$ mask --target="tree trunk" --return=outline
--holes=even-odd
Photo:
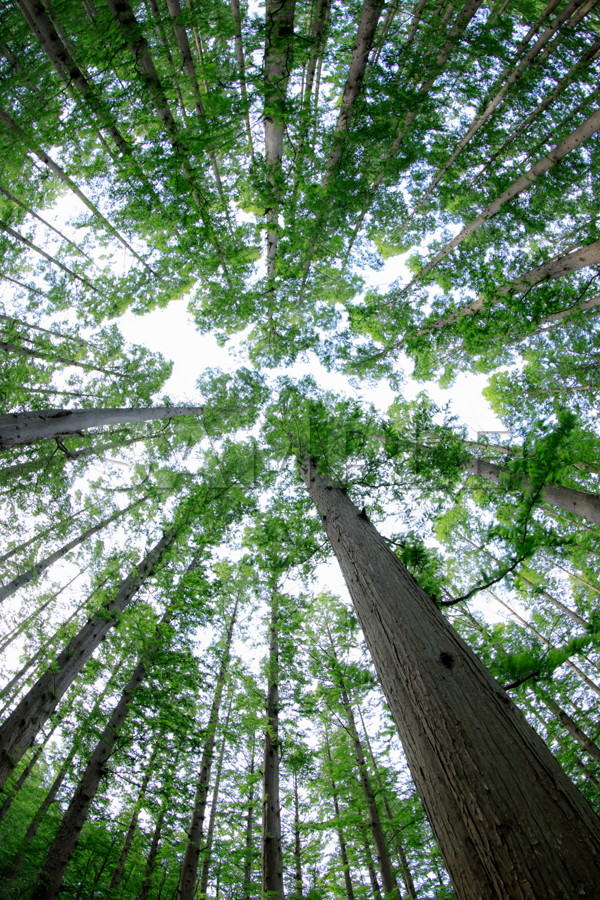
[[[302,856],[299,810],[298,783],[296,771],[293,775],[294,824],[293,826],[294,838],[294,861],[295,865],[294,882],[295,880],[294,900],[303,900]]]
[[[418,585],[373,526],[341,490],[317,472],[314,462],[306,459],[301,469],[307,489],[321,516],[349,590],[407,756],[409,767],[460,900],[561,900],[576,893],[594,895],[600,879],[600,838],[594,813],[504,691],[442,616],[434,601]]]
[[[22,699],[0,728],[0,785],[1,787],[37,733],[57,706],[66,691],[124,610],[129,605],[141,586],[152,573],[177,535],[177,531],[171,528],[134,569],[131,574],[120,583],[114,599],[105,605],[100,612],[92,616],[58,656],[55,663],[43,674]]]
[[[381,795],[388,820],[391,824],[393,821],[393,814],[389,802],[388,797],[379,772],[360,705],[357,705],[362,728],[371,764]],[[393,842],[399,857],[402,871],[403,879],[409,900],[417,900],[417,896],[414,882],[402,844],[400,840],[398,830],[393,834]]]
[[[346,716],[348,734],[352,743],[360,781],[367,809],[370,831],[375,849],[384,893],[387,900],[401,900],[397,882],[394,874],[374,792],[369,774],[350,699],[340,668],[333,642],[329,634],[334,661],[333,679],[340,692],[340,697]]]
[[[140,811],[145,798],[150,779],[154,773],[153,769],[161,744],[162,734],[155,738],[154,748],[147,766],[133,810],[120,853],[112,875],[108,893],[109,898],[115,896],[121,882],[127,860],[137,831]]]
[[[467,225],[432,258],[406,287],[402,290],[402,294],[407,293],[422,277],[430,271],[464,240],[473,233],[482,225],[498,213],[505,204],[530,188],[533,182],[571,152],[579,147],[600,129],[600,110],[596,110],[592,115],[545,156],[534,164],[527,172],[522,175],[491,203],[474,219]]]
[[[590,492],[577,490],[554,484],[544,484],[541,496],[543,501],[584,518],[596,524],[600,524],[600,496]],[[532,493],[532,485],[528,478],[522,477],[514,481],[509,470],[505,467],[477,458],[472,458],[466,466],[467,471],[494,483],[506,485],[510,480],[516,489]]]
[[[330,777],[332,792],[332,797],[336,822],[336,827],[340,849],[340,855],[343,869],[345,886],[348,900],[355,900],[346,845],[341,824],[341,820],[338,796],[337,787],[333,774],[333,765],[330,746],[327,738],[325,738],[327,755],[330,771]]]
[[[48,733],[35,749],[26,765],[13,785],[11,785],[0,807],[0,824],[8,812],[15,798],[34,767],[40,758],[50,738],[58,726],[60,720],[57,720]]]
[[[215,772],[215,780],[212,794],[211,807],[203,856],[203,861],[200,881],[199,894],[200,898],[207,898],[209,876],[212,859],[212,849],[214,838],[216,819],[219,797],[220,783],[224,759],[225,750],[227,745],[228,733],[233,697],[230,696],[222,737],[220,750]]]
[[[266,709],[267,725],[264,738],[262,823],[262,891],[271,900],[284,900],[283,864],[281,838],[279,775],[280,754],[279,733],[279,652],[278,641],[279,619],[279,606],[277,594],[273,591],[271,599],[270,636],[268,668],[268,684]]]
[[[245,837],[244,872],[243,880],[244,888],[244,900],[252,900],[252,893],[251,895],[253,880],[252,876],[253,864],[253,837],[254,815],[254,778],[253,780],[255,765],[255,738],[253,733],[252,739],[251,756],[249,773],[250,787],[246,816]]]
[[[84,429],[100,427],[108,425],[172,418],[180,416],[202,414],[203,407],[161,407],[155,408],[107,409],[63,410],[52,409],[0,415],[0,450],[14,446],[33,443],[38,440],[52,438],[68,434],[79,433]]]
[[[145,497],[135,502],[124,509],[116,512],[85,531],[39,562],[0,588],[0,603],[4,600],[45,572],[51,565],[64,557],[73,549],[97,533],[135,508],[143,504],[149,498]]]
[[[31,896],[31,900],[53,900],[59,893],[63,878],[102,778],[109,758],[113,752],[137,690],[146,677],[151,661],[152,652],[158,647],[164,626],[168,624],[175,609],[170,606],[163,616],[140,659],[134,669],[107,723],[80,779],[47,855],[39,881]]]
[[[226,633],[225,644],[215,687],[215,692],[207,724],[205,741],[197,784],[195,798],[177,893],[177,900],[194,900],[204,821],[216,733],[218,725],[222,696],[229,665],[231,644],[237,613],[237,601],[236,601]]]
[[[59,790],[70,771],[74,759],[81,748],[79,741],[75,739],[69,752],[63,761],[46,796],[38,808],[33,817],[17,853],[11,863],[9,870],[4,875],[3,883],[8,895],[10,895],[9,889],[16,879],[23,861],[29,854],[30,848],[37,834],[39,827],[51,805],[55,802]],[[114,673],[108,681],[100,694],[95,701],[93,707],[86,720],[86,725],[91,722],[105,698],[114,685],[115,677],[119,672],[124,661],[122,656],[114,667]]]
[[[264,98],[264,134],[267,181],[270,193],[269,207],[266,211],[267,229],[267,277],[272,280],[275,276],[275,269],[278,242],[279,210],[281,199],[281,171],[283,152],[283,142],[286,119],[286,95],[293,57],[294,15],[296,0],[266,0],[266,34],[264,60],[265,93]]]
[[[600,766],[600,749],[577,724],[568,713],[559,706],[559,704],[537,685],[535,690],[541,697],[544,703],[574,739],[595,762]]]

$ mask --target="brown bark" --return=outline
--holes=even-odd
[[[277,595],[273,591],[271,603],[270,634],[266,712],[267,722],[264,739],[262,826],[262,889],[265,895],[274,900],[284,900],[283,865],[281,839],[279,776],[280,750],[279,737],[279,654],[278,637],[279,607]]]
[[[203,829],[216,735],[224,687],[229,665],[231,644],[237,613],[237,601],[227,628],[221,662],[215,685],[215,691],[207,725],[205,741],[197,783],[194,804],[189,828],[187,833],[188,837],[185,850],[177,893],[177,900],[194,900],[199,861],[203,834]]]
[[[17,591],[37,578],[53,564],[67,555],[70,551],[125,515],[133,509],[142,505],[148,498],[146,497],[131,504],[123,510],[118,510],[110,516],[102,520],[73,539],[48,556],[36,563],[27,570],[0,587],[0,602],[2,602]]]
[[[80,432],[85,429],[117,424],[172,418],[185,415],[200,415],[203,411],[202,407],[159,407],[153,408],[64,410],[50,409],[0,415],[0,450],[14,446],[34,443],[36,441]]]
[[[503,690],[443,617],[435,603],[417,584],[372,525],[339,488],[318,473],[313,462],[307,459],[301,468],[308,491],[319,512],[345,578],[401,739],[412,775],[460,899],[467,900],[562,900],[576,892],[593,895],[600,879],[600,841],[597,817]]]
[[[200,879],[199,894],[200,898],[207,898],[207,894],[210,869],[212,861],[212,848],[214,839],[216,819],[219,797],[220,784],[225,752],[227,746],[229,725],[232,705],[232,696],[231,694],[224,724],[220,750],[215,771],[215,778],[212,795],[210,813],[205,845],[203,852],[203,861]]]
[[[541,494],[543,501],[564,510],[580,516],[596,524],[600,524],[600,495],[548,483],[543,488]],[[531,493],[532,485],[528,478],[522,477],[515,480],[507,468],[478,458],[472,458],[466,467],[467,471],[494,483],[499,484],[509,484],[516,489]]]
[[[52,666],[44,672],[0,727],[0,786],[4,783],[37,733],[58,705],[62,697],[121,614],[131,602],[141,586],[152,573],[177,535],[177,530],[171,529],[162,537],[151,551],[143,558],[130,575],[121,582],[113,599],[104,606],[100,612],[92,616],[61,652]]]

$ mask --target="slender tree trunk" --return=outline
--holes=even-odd
[[[112,875],[108,893],[109,898],[115,896],[121,882],[128,857],[137,831],[140,813],[146,794],[150,780],[153,774],[154,764],[161,746],[162,734],[156,737],[153,750],[145,772],[130,820],[120,853]]]
[[[270,192],[269,207],[266,211],[267,229],[267,277],[272,280],[275,276],[275,269],[278,242],[279,210],[282,190],[281,177],[284,132],[286,120],[286,94],[293,58],[294,16],[296,0],[267,0],[265,9],[266,21],[266,33],[264,62],[265,84],[264,107],[264,133],[267,180]]]
[[[241,26],[241,13],[239,4],[239,0],[231,0],[231,9],[235,33],[235,40],[236,56],[239,74],[241,96],[243,105],[250,158],[254,161],[254,152],[249,112],[249,104],[247,92],[247,87],[245,71],[245,63],[242,39]]]
[[[371,886],[371,890],[373,895],[373,900],[385,900],[382,896],[380,887],[377,879],[377,875],[374,864],[371,849],[366,831],[360,828],[361,839],[363,846],[364,858],[362,863],[367,869]]]
[[[294,895],[295,900],[303,900],[302,856],[299,810],[298,781],[296,772],[294,772],[293,777],[294,822],[293,830],[294,832],[294,852],[295,874],[294,872],[295,888]]]
[[[379,772],[360,706],[357,703],[357,707],[366,744],[372,768],[377,782],[379,786],[379,791],[382,798],[387,817],[389,822],[393,823],[394,817],[389,802],[388,797]],[[393,842],[399,857],[401,865],[403,878],[408,897],[412,900],[417,900],[417,896],[415,886],[405,853],[397,831],[393,836]]]
[[[246,814],[245,835],[244,873],[243,877],[244,891],[244,900],[252,900],[251,892],[253,880],[252,876],[253,866],[253,852],[254,842],[253,838],[254,824],[254,784],[255,754],[255,737],[253,733],[252,740],[250,767],[249,771],[250,787]]]
[[[224,687],[229,665],[231,644],[237,613],[237,601],[227,629],[221,662],[216,681],[214,696],[207,725],[205,741],[197,784],[195,798],[177,893],[177,900],[194,900],[202,840],[203,828],[211,770],[214,753],[214,747]]]
[[[543,501],[580,516],[596,524],[600,524],[600,495],[549,483],[544,485],[541,496]],[[509,470],[505,467],[477,458],[472,458],[466,466],[467,471],[471,473],[497,484],[505,484],[511,480],[516,489],[532,492],[532,485],[528,478],[522,477],[515,482]]]
[[[326,749],[330,772],[330,778],[332,793],[332,797],[336,822],[336,827],[340,849],[340,854],[343,870],[345,886],[348,900],[355,900],[346,845],[342,828],[337,786],[333,774],[333,765],[330,746],[326,737]]]
[[[28,616],[20,620],[17,626],[5,635],[0,643],[0,655],[21,635],[25,633],[28,627],[35,619],[40,618],[42,614],[51,604],[57,600],[62,593],[66,590],[79,578],[88,570],[82,569],[57,591],[53,593],[45,600]],[[4,691],[0,690],[0,697],[3,696]]]
[[[107,723],[80,779],[47,855],[39,881],[31,896],[31,900],[53,900],[59,893],[65,872],[74,850],[105,771],[108,760],[113,752],[136,692],[145,679],[151,663],[152,653],[157,649],[163,629],[173,615],[174,610],[171,606],[163,616],[148,647],[135,667]]]
[[[340,697],[346,716],[348,734],[352,743],[362,789],[367,809],[370,831],[374,845],[386,900],[401,900],[397,882],[393,871],[386,839],[383,830],[375,795],[368,770],[350,699],[341,670],[331,635],[329,633],[334,664],[333,678],[340,692]]]
[[[572,737],[595,762],[600,766],[600,747],[582,730],[568,713],[560,707],[558,703],[543,690],[540,685],[536,685],[535,689],[535,693],[539,695],[544,703],[547,707],[559,721],[564,728],[569,732]]]
[[[100,612],[92,616],[58,656],[55,663],[43,674],[22,699],[0,728],[0,786],[3,784],[37,733],[57,706],[64,694],[126,607],[130,604],[140,587],[152,573],[177,535],[176,528],[165,533],[155,546],[134,569],[132,573],[120,583],[115,596]]]
[[[16,879],[24,859],[29,855],[29,851],[41,824],[48,810],[55,801],[62,784],[69,773],[74,759],[80,749],[79,741],[75,740],[72,744],[70,751],[64,759],[45,798],[38,808],[31,821],[17,853],[11,863],[9,870],[5,874],[3,883],[8,895],[10,895],[10,888]],[[100,694],[96,699],[84,726],[80,730],[80,734],[92,721],[103,701],[113,687],[115,679],[119,672],[124,661],[122,656],[115,666],[113,674]]]
[[[15,782],[7,791],[4,799],[0,808],[0,823],[1,823],[11,807],[14,800],[40,758],[50,738],[58,726],[59,721],[57,721],[35,749],[26,765]]]
[[[319,512],[345,578],[403,745],[411,772],[460,900],[562,900],[576,892],[593,895],[600,880],[600,841],[597,818],[546,747],[494,679],[442,616],[434,601],[418,585],[373,526],[340,489],[320,474],[310,459],[300,466],[308,491]]]
[[[220,784],[225,752],[228,740],[228,731],[233,699],[231,695],[228,705],[219,755],[215,771],[215,780],[212,794],[211,807],[204,850],[199,892],[200,898],[207,898],[209,876],[212,859],[212,849],[214,838],[216,819],[219,797]]]
[[[279,734],[279,650],[278,642],[279,620],[279,604],[277,594],[273,590],[271,598],[270,637],[268,669],[268,681],[266,711],[267,723],[264,739],[262,820],[262,891],[272,900],[284,900],[284,893],[279,781],[280,749]]]
[[[430,271],[464,240],[472,234],[482,225],[498,213],[504,205],[525,191],[529,190],[533,182],[571,152],[579,147],[600,129],[600,110],[596,110],[591,116],[566,138],[544,157],[536,162],[532,167],[512,184],[474,219],[467,225],[429,261],[407,287],[402,290],[402,294],[406,293],[426,274]]]
[[[172,418],[180,416],[192,415],[196,416],[202,414],[203,407],[164,407],[156,408],[61,410],[53,409],[0,415],[0,450],[14,446],[33,443],[38,440],[52,438],[68,434],[79,433],[84,429],[100,427],[108,425]]]
[[[145,502],[148,498],[146,497],[131,504],[123,510],[119,510],[85,531],[39,562],[0,588],[0,602],[4,601],[18,590],[31,582],[38,577],[56,562],[64,557],[73,549],[88,539]]]

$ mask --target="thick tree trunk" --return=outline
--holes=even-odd
[[[267,723],[264,739],[262,821],[262,891],[271,900],[284,900],[283,864],[280,807],[279,776],[280,753],[279,732],[279,650],[278,641],[279,619],[279,607],[277,595],[273,592],[271,599],[270,637],[268,671],[268,681],[266,711]]]
[[[177,893],[177,900],[194,900],[201,847],[209,784],[214,752],[214,748],[224,687],[229,665],[231,644],[237,613],[237,603],[236,601],[226,633],[225,644],[215,687],[215,692],[209,716],[193,808]]]
[[[319,512],[341,568],[403,744],[410,769],[460,900],[561,900],[576,893],[593,896],[600,880],[600,840],[597,817],[503,690],[443,617],[433,600],[418,585],[373,526],[338,487],[318,473],[313,462],[307,459],[300,468],[308,490]]]
[[[0,823],[1,823],[11,807],[14,800],[40,758],[50,738],[58,726],[59,721],[57,721],[35,749],[26,765],[13,785],[10,786],[0,807]]]
[[[161,407],[155,408],[105,409],[66,410],[50,409],[0,415],[0,450],[14,446],[32,443],[36,441],[80,432],[85,429],[101,427],[110,425],[170,418],[181,416],[202,414],[204,407]]]
[[[64,557],[73,549],[97,533],[135,508],[143,504],[148,498],[146,497],[136,502],[104,519],[69,542],[4,585],[0,589],[0,602],[1,602],[38,577],[53,564]]]
[[[114,599],[105,605],[100,612],[92,616],[58,656],[55,662],[37,681],[19,703],[0,728],[0,787],[4,783],[41,727],[56,708],[62,697],[126,607],[130,604],[139,589],[152,572],[177,535],[177,531],[171,528],[119,586]]]
[[[541,495],[543,501],[562,509],[580,516],[596,524],[600,524],[600,496],[590,492],[577,490],[554,484],[546,484],[543,488]],[[504,467],[479,458],[472,458],[466,466],[467,471],[494,483],[505,485],[510,482],[515,489],[532,492],[532,484],[525,476],[515,481],[512,477],[510,471]]]

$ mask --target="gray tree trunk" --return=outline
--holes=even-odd
[[[51,409],[0,415],[0,450],[19,445],[30,444],[38,440],[58,437],[68,434],[79,433],[85,429],[109,425],[169,418],[187,415],[200,415],[203,411],[203,407],[163,407],[157,408],[104,409],[67,410]]]
[[[600,882],[600,840],[597,817],[511,700],[441,614],[434,601],[418,585],[371,524],[339,487],[318,473],[312,459],[300,466],[306,486],[319,512],[341,568],[405,750],[411,773],[445,860],[459,898],[469,900],[559,900],[576,895],[594,895]]]
[[[170,529],[135,568],[129,576],[120,583],[115,596],[100,612],[91,617],[58,656],[54,664],[42,675],[18,704],[0,728],[0,785],[1,787],[37,733],[57,706],[64,694],[98,646],[157,565],[177,534],[176,529]]]

